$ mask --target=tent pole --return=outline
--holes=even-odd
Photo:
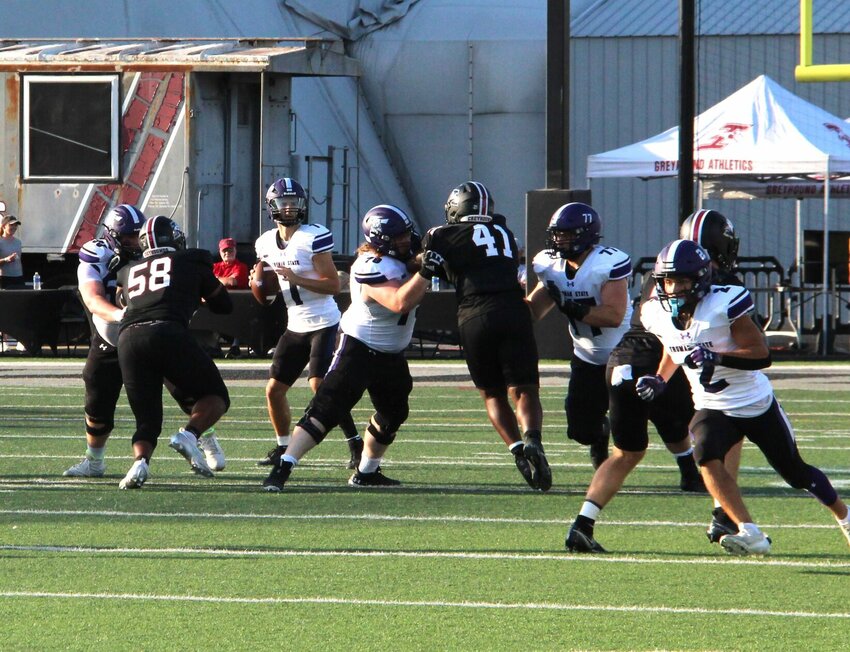
[[[822,331],[821,335],[822,345],[822,355],[827,356],[829,348],[827,340],[828,334],[828,326],[830,298],[830,290],[828,285],[829,277],[828,263],[829,259],[829,233],[828,229],[829,221],[829,203],[830,189],[829,160],[827,157],[827,166],[825,176],[823,218],[823,258],[822,281],[823,294],[822,295]]]

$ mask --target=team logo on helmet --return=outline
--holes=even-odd
[[[400,236],[413,233],[413,223],[403,210],[393,205],[377,205],[365,213],[362,223],[362,231],[367,242],[381,254],[403,259],[409,255],[411,248],[409,239],[399,241]]]
[[[163,252],[181,250],[185,248],[185,235],[174,221],[163,215],[158,215],[145,221],[139,237],[139,243],[142,251],[142,255],[146,258]]]
[[[474,181],[469,181],[453,189],[448,197],[445,206],[446,223],[459,223],[464,218],[475,216],[493,216],[495,204],[491,193],[484,184]]]
[[[305,221],[307,212],[307,196],[302,186],[292,178],[280,178],[271,184],[266,194],[266,206],[268,215],[270,219],[285,226],[290,226]]]
[[[109,210],[103,221],[103,238],[108,242],[115,252],[126,259],[136,257],[141,253],[136,241],[131,237],[139,235],[142,226],[146,218],[140,210],[130,204],[120,204]]]
[[[672,242],[663,248],[657,257],[653,273],[657,294],[663,308],[671,313],[675,317],[687,306],[693,306],[709,292],[712,279],[711,260],[707,251],[694,241],[682,239]],[[690,289],[673,292],[667,292],[664,281],[668,278],[691,279]]]

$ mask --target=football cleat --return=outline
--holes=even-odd
[[[105,464],[104,460],[94,460],[86,456],[82,461],[74,465],[63,472],[63,476],[68,477],[102,477],[105,472]]]
[[[221,471],[225,468],[226,462],[224,453],[214,433],[210,433],[201,436],[198,440],[198,447],[203,453],[209,467],[212,471]]]
[[[723,535],[720,539],[720,544],[726,552],[734,555],[767,554],[770,552],[771,542],[754,524],[743,524],[740,531],[735,534],[729,534]]]
[[[148,465],[144,459],[140,459],[135,461],[126,475],[119,483],[119,489],[134,489],[141,488],[149,476],[149,469]]]
[[[351,470],[357,469],[361,461],[364,445],[363,439],[359,437],[347,440],[350,451],[350,459],[346,467]]]
[[[737,524],[729,517],[720,506],[712,510],[712,519],[706,531],[706,535],[711,543],[719,543],[722,536],[729,534],[737,534],[738,530]]]
[[[278,465],[281,457],[286,451],[287,447],[285,446],[278,445],[267,453],[265,458],[258,461],[256,465],[263,466],[274,466]]]
[[[281,492],[291,473],[293,467],[292,463],[279,459],[279,463],[274,466],[270,472],[268,477],[263,481],[263,487],[266,492]]]
[[[363,473],[358,470],[352,475],[348,481],[349,486],[361,488],[384,488],[401,486],[401,482],[384,476],[380,469],[371,473]]]
[[[194,472],[205,477],[215,477],[198,445],[198,440],[193,434],[183,429],[181,429],[171,437],[169,446],[179,453],[189,462],[191,467]]]
[[[535,487],[544,492],[549,490],[552,485],[552,474],[542,446],[540,439],[529,437],[524,444],[523,455],[532,467],[532,479]]]
[[[586,534],[572,525],[565,540],[565,545],[568,550],[572,552],[587,553],[606,553],[607,551],[591,536]]]
[[[517,468],[521,475],[531,488],[536,489],[538,488],[534,480],[532,467],[522,453],[513,456]]]

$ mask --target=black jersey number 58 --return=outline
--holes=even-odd
[[[166,256],[154,259],[131,269],[128,278],[128,298],[132,298],[149,292],[153,292],[168,287],[171,283],[172,258]]]

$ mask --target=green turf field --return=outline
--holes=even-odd
[[[151,464],[152,476],[142,490],[118,491],[118,482],[130,466],[131,414],[122,397],[107,455],[107,478],[91,480],[62,478],[62,471],[83,456],[82,385],[78,378],[5,379],[0,402],[0,650],[691,650],[850,650],[850,550],[828,511],[807,495],[786,488],[753,447],[745,447],[741,483],[753,515],[773,540],[773,554],[765,558],[731,558],[703,535],[711,507],[709,498],[679,493],[676,464],[654,435],[647,457],[597,523],[596,536],[611,553],[603,556],[578,556],[564,551],[564,537],[593,474],[584,448],[564,440],[563,388],[544,387],[545,442],[554,474],[553,490],[541,495],[527,488],[485,417],[478,395],[465,383],[415,387],[410,420],[385,460],[384,471],[405,483],[401,490],[357,490],[346,486],[348,449],[336,431],[294,471],[283,494],[266,494],[259,488],[266,471],[253,463],[272,446],[261,381],[231,383],[233,407],[217,428],[229,465],[213,479],[197,478],[166,441],[183,419],[168,400],[164,436]],[[850,389],[812,390],[806,381],[776,390],[794,424],[804,456],[828,473],[841,494],[850,495],[848,424]],[[308,393],[301,385],[291,393],[294,414],[299,415]],[[362,424],[370,413],[363,401],[354,416]]]

